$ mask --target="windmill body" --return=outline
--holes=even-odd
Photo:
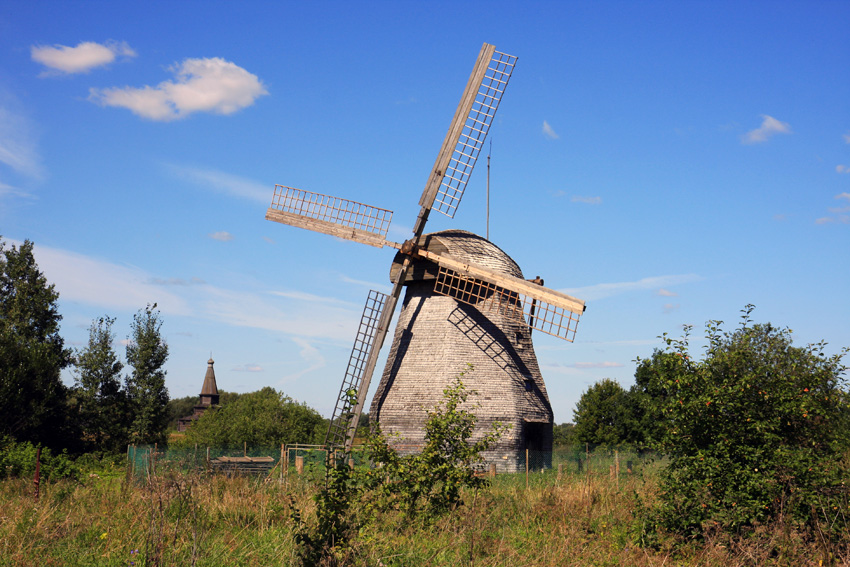
[[[443,390],[469,362],[476,366],[470,385],[481,393],[477,415],[483,428],[497,420],[513,426],[492,456],[508,462],[503,468],[513,468],[517,454],[527,449],[548,450],[552,439],[552,413],[530,340],[531,328],[572,342],[585,302],[523,278],[518,265],[496,246],[477,235],[456,230],[424,236],[424,228],[432,209],[453,218],[517,59],[484,43],[420,199],[420,211],[414,224],[412,239],[400,244],[385,240],[393,212],[362,203],[278,185],[266,219],[381,248],[388,245],[399,251],[391,267],[392,292],[387,295],[373,290],[368,297],[330,423],[326,444],[349,451],[377,361],[403,287],[408,287],[390,358],[372,407],[384,428],[400,432],[413,444],[422,439],[423,408],[433,407],[441,398]]]
[[[528,325],[514,310],[484,304],[507,300],[492,294],[482,299],[479,305],[470,305],[433,292],[439,267],[428,260],[416,260],[404,281],[406,290],[387,363],[370,409],[370,416],[377,420],[392,445],[401,452],[416,452],[423,443],[426,412],[442,400],[443,392],[470,363],[474,369],[463,376],[465,386],[476,393],[466,402],[478,419],[474,438],[482,436],[497,421],[510,427],[483,457],[503,471],[511,472],[524,467],[525,450],[551,452],[553,414],[536,358]],[[423,249],[487,267],[513,277],[522,278],[520,267],[498,247],[481,237],[465,231],[444,231],[423,236]],[[390,274],[394,284],[400,274],[403,258],[398,254]]]

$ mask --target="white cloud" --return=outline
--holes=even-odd
[[[651,277],[632,282],[603,283],[579,288],[564,289],[560,291],[587,301],[591,301],[635,291],[646,290],[700,281],[704,278],[695,274],[684,274],[682,275],[670,275]]]
[[[52,72],[42,73],[42,76],[50,74],[63,73],[67,74],[86,73],[92,69],[112,63],[117,57],[136,57],[136,52],[125,42],[108,41],[104,44],[92,42],[81,42],[75,48],[61,45],[49,46],[31,46],[31,59],[49,68]]]
[[[103,106],[123,107],[144,118],[156,121],[169,121],[183,118],[195,112],[209,112],[217,114],[228,115],[253,104],[258,97],[269,94],[257,76],[232,63],[220,58],[204,58],[200,59],[187,59],[170,67],[169,71],[175,75],[175,79],[162,82],[156,86],[90,89],[89,100]]]
[[[586,204],[595,205],[601,204],[602,200],[600,196],[571,196],[571,202],[582,203]]]
[[[605,361],[601,362],[579,362],[572,364],[566,366],[579,369],[594,369],[617,368],[623,367],[624,365],[620,363],[611,361]]]
[[[663,308],[663,312],[666,314],[671,313],[679,309],[680,308],[680,304],[678,304],[666,303]]]
[[[150,282],[150,276],[142,270],[134,267],[114,264],[65,250],[35,245],[32,253],[48,281],[52,282],[60,294],[60,300],[80,303],[110,309],[136,309],[147,304],[156,302],[163,313],[178,314],[185,314],[189,311],[185,301],[178,296]]]
[[[224,242],[230,241],[234,238],[232,234],[226,231],[218,231],[213,233],[208,234],[208,237],[212,239]]]
[[[661,288],[657,290],[656,295],[658,295],[664,297],[675,297],[679,295],[676,293],[663,288]]]
[[[223,172],[218,170],[166,164],[167,169],[178,177],[188,180],[202,187],[212,189],[220,193],[269,205],[273,195],[273,187],[256,181]]]
[[[249,363],[232,368],[232,371],[241,372],[263,372],[264,370],[261,366],[255,363]]]
[[[0,94],[0,163],[4,164],[18,173],[34,179],[40,179],[42,175],[41,159],[37,149],[35,129],[27,118],[24,110],[14,95],[4,90]]]
[[[27,192],[18,188],[0,182],[0,200],[5,196],[9,196],[23,198],[33,198],[33,196]]]
[[[844,192],[835,196],[835,199],[845,199],[850,200],[850,193],[846,192]]]
[[[840,164],[835,167],[837,173],[846,173],[850,174],[850,167],[843,165]]]
[[[99,312],[122,309],[134,311],[147,304],[156,302],[163,315],[183,315],[232,326],[268,330],[302,338],[328,340],[350,346],[357,328],[361,310],[331,303],[306,302],[298,298],[277,297],[264,290],[258,292],[246,291],[243,285],[237,290],[212,286],[194,278],[190,280],[194,285],[179,285],[182,279],[157,277],[137,267],[116,264],[70,251],[35,245],[34,255],[39,267],[60,294],[60,302],[80,303],[94,308]],[[20,245],[17,241],[6,239],[6,243]],[[161,282],[172,284],[166,287]],[[310,350],[301,349],[306,354]]]
[[[844,139],[846,143],[850,144],[850,133],[843,135],[843,139]]]
[[[303,292],[293,291],[272,291],[271,294],[277,296],[304,302],[345,305],[349,307],[355,307],[351,303],[336,298],[324,296],[320,296]]]
[[[307,363],[307,367],[286,376],[281,379],[281,383],[291,382],[303,376],[322,368],[326,367],[326,360],[321,354],[319,350],[308,341],[298,337],[292,337],[293,342],[299,347],[299,354],[303,361]]]
[[[559,137],[558,135],[547,121],[544,120],[542,128],[542,132],[544,136],[550,139],[558,139]]]
[[[763,120],[760,127],[750,131],[742,136],[742,143],[748,144],[763,143],[776,134],[783,133],[791,133],[791,128],[789,124],[778,120],[768,115],[762,115]]]

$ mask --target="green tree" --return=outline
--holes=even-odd
[[[187,431],[182,443],[188,445],[196,444],[224,448],[241,448],[244,444],[256,447],[271,447],[292,443],[323,443],[328,421],[315,410],[269,387],[265,387],[259,391],[242,395],[227,404],[205,412]]]
[[[27,240],[19,247],[6,248],[6,243],[0,240],[0,436],[8,435],[19,441],[41,443],[58,449],[70,443],[66,408],[67,390],[61,382],[60,371],[70,363],[70,351],[64,348],[64,342],[59,333],[59,323],[62,318],[57,308],[58,294],[39,269],[33,256],[33,243]]]
[[[564,447],[572,445],[576,442],[575,433],[575,425],[572,423],[564,423],[553,426],[553,445]]]
[[[120,378],[123,367],[113,348],[115,336],[111,329],[115,319],[108,317],[102,317],[93,321],[89,329],[89,339],[85,348],[77,351],[75,360],[76,366],[74,396],[77,408],[77,419],[82,432],[83,449],[87,451],[102,451],[114,453],[122,451],[128,444],[129,410],[126,392],[122,390]]]
[[[633,437],[634,423],[627,397],[627,393],[617,382],[610,379],[604,379],[590,387],[583,393],[574,410],[574,435],[579,442],[597,445],[615,445],[631,442]]]
[[[164,443],[168,417],[167,408],[169,397],[165,382],[166,373],[164,365],[168,357],[168,346],[161,335],[162,321],[154,303],[145,307],[135,314],[126,351],[127,362],[132,370],[125,383],[133,417],[131,425],[131,439],[137,443]]]
[[[840,461],[847,448],[850,431],[842,359],[848,350],[827,357],[824,343],[798,347],[792,346],[791,331],[766,324],[750,325],[751,305],[744,310],[743,325],[734,332],[722,332],[719,322],[709,322],[706,327],[707,349],[703,361],[695,361],[689,353],[687,332],[679,341],[665,337],[669,356],[664,356],[652,375],[650,388],[665,392],[657,413],[663,429],[662,445],[671,460],[662,477],[658,522],[669,530],[686,535],[700,535],[708,522],[734,533],[754,524],[780,520],[815,534],[848,529],[846,501],[849,495]]]

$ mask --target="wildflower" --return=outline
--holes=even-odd
[[[99,539],[104,540],[108,537],[108,533],[106,531],[99,536]]]

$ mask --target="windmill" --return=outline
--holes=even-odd
[[[440,296],[447,310],[444,321],[498,364],[519,365],[525,390],[541,392],[542,380],[537,384],[528,367],[537,365],[530,347],[530,329],[535,329],[572,342],[578,321],[585,308],[584,301],[542,286],[542,280],[526,281],[515,262],[494,245],[470,232],[454,231],[424,235],[424,227],[433,209],[453,218],[517,60],[514,56],[496,51],[494,46],[484,43],[419,202],[421,208],[414,225],[412,238],[401,244],[386,239],[393,212],[378,207],[276,184],[272,203],[266,214],[266,219],[378,247],[388,246],[398,250],[391,268],[392,292],[388,295],[373,290],[369,293],[325,442],[332,447],[350,450],[376,364],[404,285],[409,287],[393,346],[395,357],[391,356],[372,409],[380,412],[382,401],[390,400],[400,363],[411,347],[402,324],[423,311],[415,307],[405,316],[413,290],[429,286],[428,293]],[[543,412],[548,408],[551,439],[551,409],[542,390]],[[516,355],[518,347],[531,357]],[[505,329],[513,335],[504,341]]]

